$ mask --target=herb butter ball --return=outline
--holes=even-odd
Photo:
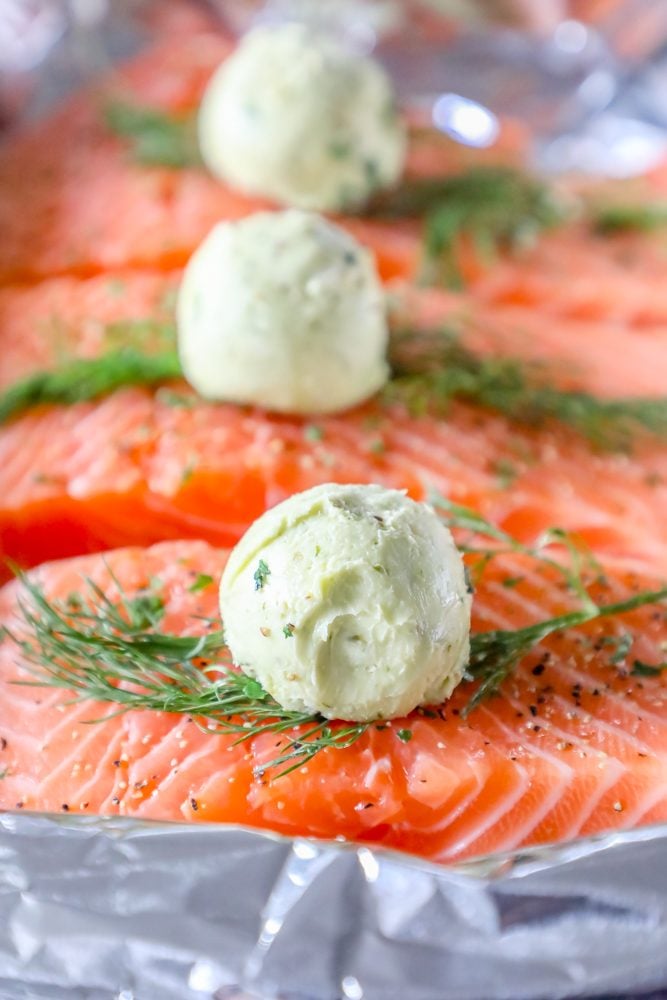
[[[376,61],[348,50],[335,40],[298,23],[257,28],[245,37],[234,54],[221,65],[210,81],[201,104],[198,126],[201,155],[211,172],[244,192],[270,197],[288,205],[322,211],[337,210],[362,204],[375,190],[395,184],[402,172],[407,140],[388,77]]]
[[[357,404],[381,389],[388,377],[387,353],[388,332],[383,291],[371,254],[341,229],[317,215],[296,210],[272,213],[259,213],[234,223],[222,223],[215,227],[191,258],[184,273],[177,304],[178,346],[184,376],[204,398],[259,405],[268,410],[298,414],[335,412]]]
[[[431,508],[408,498],[404,493],[377,486],[325,484],[293,496],[259,517],[233,550],[221,581],[220,602],[226,639],[236,665],[259,682],[286,709],[320,713],[326,717],[360,722],[406,715],[418,705],[441,703],[461,680],[468,657],[471,602],[462,559],[449,532]]]

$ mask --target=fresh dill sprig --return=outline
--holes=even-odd
[[[501,685],[514,671],[520,660],[547,636],[597,619],[613,617],[667,599],[667,587],[652,591],[641,592],[624,601],[600,606],[591,601],[589,606],[516,630],[493,630],[472,635],[470,656],[466,674],[468,680],[481,682],[465,707],[463,714],[467,715],[481,703],[498,692]]]
[[[583,583],[583,572],[588,569],[601,576],[601,569],[592,552],[560,528],[548,528],[532,546],[526,545],[490,522],[478,512],[463,505],[456,504],[436,492],[431,492],[428,499],[435,509],[442,515],[450,529],[466,533],[456,542],[460,552],[477,557],[473,567],[475,581],[480,579],[489,563],[499,555],[510,553],[526,555],[544,566],[552,569],[562,576],[566,585],[590,611],[594,606]],[[567,562],[552,559],[547,550],[554,546],[564,547],[568,556]]]
[[[424,219],[424,280],[431,284],[441,281],[449,287],[460,288],[463,282],[457,258],[460,238],[468,235],[480,256],[491,260],[500,248],[516,249],[532,245],[542,230],[553,228],[569,216],[569,210],[548,186],[524,173],[505,167],[475,167],[457,175],[419,179],[406,179],[395,189],[378,196],[366,209],[366,214],[390,218],[413,217]]]
[[[85,593],[71,595],[64,601],[48,600],[39,584],[20,574],[26,596],[18,600],[24,626],[20,635],[6,629],[5,634],[22,650],[23,662],[34,675],[34,681],[17,682],[42,687],[59,687],[71,693],[70,702],[93,701],[118,706],[112,715],[132,710],[158,710],[192,716],[206,733],[233,736],[235,745],[269,733],[280,735],[278,752],[259,766],[255,774],[261,778],[267,771],[281,776],[298,768],[324,750],[349,747],[374,724],[333,722],[318,715],[285,710],[256,681],[232,668],[221,627],[194,637],[159,631],[164,608],[161,596],[150,588],[129,599],[115,580],[120,597],[114,602],[99,585],[87,579]],[[615,616],[667,598],[667,588],[633,594],[628,600],[605,605],[593,601],[583,575],[590,570],[599,575],[594,558],[558,529],[547,532],[536,546],[525,546],[466,506],[455,505],[436,495],[431,499],[448,526],[466,535],[459,547],[477,560],[478,577],[493,558],[504,552],[522,553],[558,573],[579,603],[579,608],[516,630],[496,630],[473,634],[466,678],[477,685],[464,711],[466,715],[484,700],[495,695],[525,655],[550,634],[598,619]],[[550,553],[553,545],[560,545],[570,558],[566,561],[555,560]],[[659,669],[641,665],[636,672],[654,675]]]
[[[142,165],[167,167],[177,169],[201,165],[196,135],[194,116],[179,117],[151,108],[143,107],[117,100],[105,105],[104,116],[107,126],[117,135],[129,141],[132,158]]]
[[[600,568],[589,551],[578,544],[562,529],[549,529],[535,546],[526,546],[485,519],[481,514],[466,507],[454,504],[437,494],[433,494],[430,499],[436,509],[441,510],[450,528],[464,531],[474,542],[459,542],[460,550],[479,556],[476,577],[481,576],[491,560],[500,554],[511,552],[526,555],[561,574],[568,589],[580,602],[579,608],[520,629],[504,630],[498,629],[472,635],[466,679],[479,683],[462,712],[465,717],[484,701],[498,693],[500,687],[512,674],[523,657],[550,635],[597,619],[613,617],[667,599],[667,587],[638,593],[623,601],[599,605],[592,597],[585,583],[585,571],[592,571],[595,579],[601,576]],[[569,557],[567,563],[555,560],[543,550],[555,545],[564,547]],[[649,668],[644,675],[656,675],[662,668]]]
[[[510,357],[478,355],[466,348],[452,331],[398,331],[393,334],[390,355],[393,377],[385,391],[385,399],[402,401],[415,413],[425,412],[432,406],[445,408],[452,399],[462,399],[489,408],[515,421],[534,427],[554,420],[579,432],[594,446],[603,450],[629,450],[638,431],[644,431],[657,436],[667,436],[667,397],[630,397],[614,399],[601,399],[587,392],[559,389],[548,381],[541,366]]]
[[[29,409],[44,404],[70,404],[95,399],[126,386],[135,385],[153,385],[181,377],[181,368],[176,352],[168,351],[149,355],[128,346],[90,359],[74,359],[52,371],[38,372],[11,385],[0,396],[0,424]]]
[[[667,202],[648,204],[619,204],[596,208],[592,214],[592,221],[594,229],[601,234],[610,234],[629,231],[650,232],[667,225]]]
[[[658,664],[648,664],[635,658],[630,674],[634,676],[647,677],[656,677],[661,675],[667,668],[667,662],[662,662]]]
[[[261,590],[267,582],[268,578],[271,574],[271,571],[267,564],[263,559],[259,559],[258,565],[253,575],[254,584],[256,590]]]
[[[280,753],[256,773],[277,769],[281,776],[306,763],[322,749],[349,747],[367,728],[365,724],[335,723],[316,714],[284,710],[255,680],[235,670],[230,663],[222,629],[191,637],[157,631],[163,605],[159,595],[147,589],[135,598],[127,598],[115,580],[120,596],[117,604],[92,580],[85,580],[85,593],[70,595],[66,601],[49,601],[40,586],[18,573],[29,598],[20,600],[20,610],[27,633],[25,638],[5,629],[6,634],[18,647],[36,680],[18,683],[37,686],[59,687],[72,693],[68,703],[90,700],[116,705],[118,710],[94,723],[131,710],[155,710],[187,715],[201,720],[206,733],[234,735],[238,744],[268,733],[280,734],[283,741]]]
[[[465,347],[455,333],[447,330],[394,331],[389,350],[393,376],[384,393],[385,401],[403,401],[416,415],[433,407],[444,410],[452,399],[463,399],[497,411],[512,420],[536,426],[552,420],[571,426],[599,449],[628,450],[638,430],[661,436],[667,435],[667,397],[626,398],[603,400],[588,393],[562,390],[549,383],[541,366],[509,357],[481,357]],[[142,319],[115,322],[104,329],[109,351],[91,359],[64,359],[58,368],[29,376],[0,393],[0,425],[14,416],[40,404],[67,404],[95,399],[128,385],[157,385],[182,375],[174,346],[176,335],[173,323]],[[163,392],[172,405],[192,406],[197,397]]]

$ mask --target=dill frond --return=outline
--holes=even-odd
[[[424,280],[428,283],[442,282],[450,288],[460,288],[463,283],[457,259],[458,244],[462,236],[469,237],[480,256],[491,260],[501,248],[513,250],[532,245],[542,231],[558,225],[569,216],[570,210],[547,185],[524,173],[505,167],[476,167],[456,175],[419,179],[406,179],[395,189],[378,196],[366,209],[366,214],[389,218],[415,217],[424,219]]]
[[[454,504],[436,493],[430,498],[434,506],[441,511],[451,529],[463,531],[469,540],[458,544],[461,550],[473,554],[479,561],[476,567],[478,579],[494,557],[507,552],[522,553],[561,575],[567,588],[578,600],[580,607],[565,613],[519,629],[489,631],[472,635],[469,661],[465,678],[477,684],[463,712],[466,717],[481,703],[497,694],[501,686],[512,674],[523,657],[548,636],[595,620],[618,616],[644,606],[667,600],[667,587],[635,594],[623,601],[599,605],[592,597],[586,583],[587,574],[599,579],[601,570],[591,552],[579,544],[566,532],[557,528],[549,529],[534,547],[524,545],[471,509]],[[556,546],[567,553],[567,561],[557,560],[550,554]],[[651,668],[653,674],[660,672],[658,668]]]
[[[138,106],[124,101],[116,100],[107,104],[104,110],[104,119],[107,127],[117,135],[128,141],[132,158],[141,165],[166,167],[176,169],[201,165],[196,135],[194,116],[179,117],[151,108]]]
[[[33,374],[9,386],[0,396],[0,424],[25,411],[43,404],[57,404],[64,405],[96,399],[120,388],[135,385],[154,385],[181,377],[181,368],[176,352],[170,351],[149,355],[128,346],[119,350],[111,351],[96,358],[70,360],[57,369]]]
[[[579,433],[599,450],[629,451],[636,434],[642,431],[660,437],[667,435],[667,397],[630,397],[614,399],[601,399],[588,392],[561,389],[549,382],[546,368],[511,357],[478,355],[471,351],[450,330],[437,331],[398,331],[393,334],[390,361],[394,374],[384,393],[386,401],[402,401],[415,413],[427,412],[431,406],[444,411],[453,399],[460,399],[483,406],[519,423],[535,427],[552,421],[566,425]]]
[[[592,223],[595,230],[603,235],[629,231],[646,232],[651,232],[667,224],[667,202],[649,204],[619,204],[602,207],[593,210]]]

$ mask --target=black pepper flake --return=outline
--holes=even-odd
[[[460,713],[459,709],[455,708],[452,709],[452,714],[455,716],[459,716],[460,714]]]
[[[199,806],[197,800],[193,797],[191,798],[190,799],[190,804],[193,811],[198,811]]]
[[[4,751],[7,747],[8,743],[5,737],[0,737],[0,751]]]
[[[538,663],[532,670],[532,674],[535,676],[539,676],[543,674],[545,670],[545,663]]]
[[[118,767],[117,768],[121,766],[121,762],[120,759],[117,759],[112,762],[114,767]]]
[[[364,810],[374,807],[374,803],[370,802],[369,803],[365,803],[363,807]]]
[[[536,705],[529,705],[529,710],[532,717],[536,717],[538,714],[538,709]]]
[[[120,803],[120,799],[116,796],[114,796],[111,801],[112,801],[112,804],[117,805],[121,804]]]
[[[63,803],[61,807],[62,811],[67,812],[69,812],[70,808],[70,807],[67,803]]]

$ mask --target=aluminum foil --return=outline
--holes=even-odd
[[[185,1000],[207,997],[225,1000],[529,1000],[583,996],[667,996],[667,828],[650,829],[445,868],[381,850],[285,838],[235,827],[146,824],[120,820],[0,814],[0,999]],[[127,14],[141,3],[100,0],[0,0],[0,123],[41,113],[53,99],[140,45],[146,34]],[[542,150],[561,166],[581,164],[584,153],[595,161],[594,129],[603,129],[599,147],[610,162],[609,113],[627,140],[630,118],[660,137],[664,132],[664,61],[654,59],[645,71],[635,73],[625,89],[616,61],[610,69],[613,83],[586,132],[547,138]],[[431,76],[419,86],[394,51],[395,69],[406,92],[416,96],[450,84],[435,56]],[[596,38],[574,31],[571,27],[549,44],[572,49],[574,39],[596,46]],[[512,65],[511,47],[521,44],[514,35],[503,40],[503,57]],[[488,75],[490,96],[498,93],[499,68]],[[600,68],[583,60],[584,82]],[[466,98],[486,102],[485,94],[469,91]],[[568,99],[581,99],[580,80]]]
[[[18,815],[0,815],[0,997],[102,1000],[243,1000],[516,1000],[578,996],[623,995],[667,987],[667,836],[654,828],[447,869],[366,847],[288,839],[235,827],[140,824],[131,821]]]

